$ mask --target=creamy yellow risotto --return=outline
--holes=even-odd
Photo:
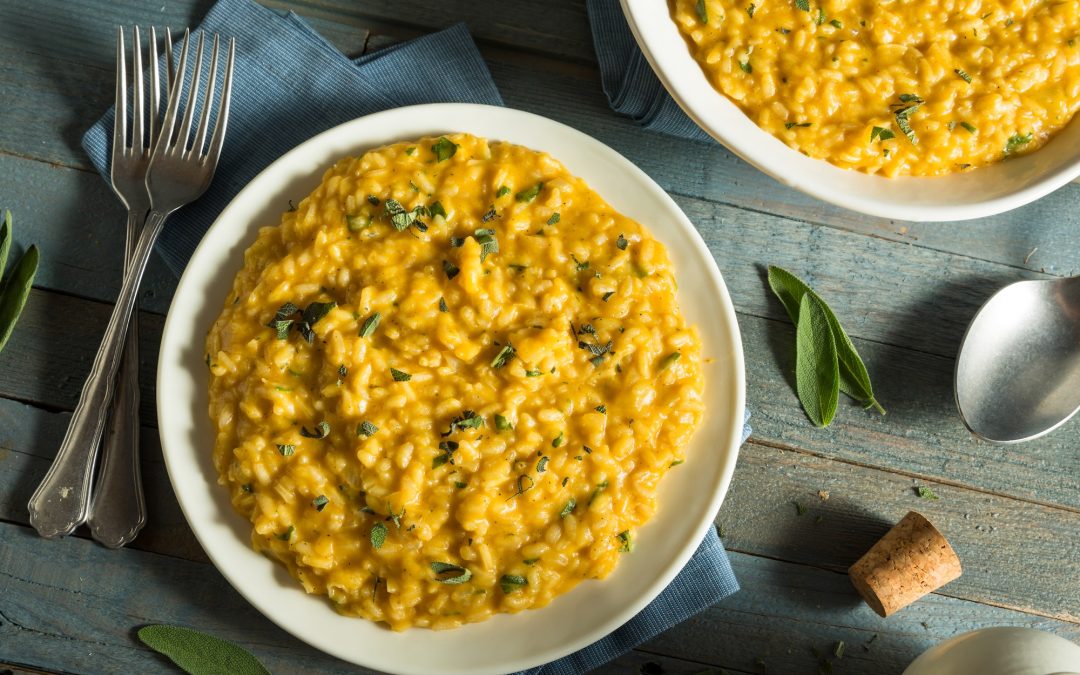
[[[710,82],[739,106],[755,123],[793,148],[842,167],[887,175],[938,175],[970,169],[1036,149],[1070,121],[1080,105],[1080,3],[1075,0],[671,0],[674,19]]]
[[[621,215],[552,157],[519,146],[459,134],[384,147],[335,163],[313,193],[259,234],[207,339],[215,464],[237,510],[253,524],[252,545],[283,562],[308,592],[328,595],[340,612],[386,623],[396,631],[412,626],[448,628],[546,604],[584,579],[603,579],[635,545],[635,530],[654,514],[659,480],[681,461],[704,409],[700,340],[676,306],[674,272],[664,248],[641,225]]]

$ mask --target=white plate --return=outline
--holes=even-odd
[[[822,160],[809,158],[759,128],[734,103],[715,89],[693,57],[670,12],[668,2],[655,0],[621,0],[623,11],[641,49],[664,86],[685,112],[705,131],[749,163],[778,180],[815,197],[852,210],[886,218],[919,221],[952,221],[988,216],[1022,206],[1045,195],[1080,176],[1080,118],[1076,118],[1044,147],[1030,154],[964,173],[937,177],[913,177],[887,178],[839,168]]]
[[[303,641],[349,662],[396,673],[490,673],[516,671],[551,661],[590,644],[629,620],[658,594],[686,563],[712,522],[729,485],[740,443],[744,394],[743,354],[733,306],[712,256],[689,220],[659,186],[623,157],[601,143],[567,126],[524,112],[480,105],[440,104],[402,108],[365,117],[338,126],[298,146],[265,169],[225,209],[203,239],[181,279],[165,324],[158,367],[158,419],[164,458],[181,507],[198,540],[225,578],[264,615]],[[707,416],[694,438],[685,466],[672,471],[661,484],[659,514],[639,532],[635,553],[623,557],[616,571],[604,582],[587,581],[542,609],[507,615],[448,631],[415,629],[398,634],[366,620],[338,615],[323,596],[307,595],[283,567],[250,549],[250,524],[234,512],[212,464],[213,437],[208,417],[208,375],[203,355],[205,335],[220,312],[246,248],[254,241],[259,226],[276,224],[289,199],[298,200],[311,192],[334,160],[392,142],[457,131],[516,143],[552,154],[624,214],[641,222],[668,248],[678,273],[678,298],[688,319],[700,328],[705,350]]]

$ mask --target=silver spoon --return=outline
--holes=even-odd
[[[1001,443],[1014,443],[1038,438],[1063,425],[1080,409],[1080,276],[1065,279],[1022,281],[1007,286],[990,298],[974,317],[963,340],[957,359],[955,378],[956,401],[965,424],[972,433],[986,440]]]

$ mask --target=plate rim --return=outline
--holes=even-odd
[[[573,138],[585,148],[599,152],[607,162],[613,162],[639,182],[675,216],[671,231],[687,238],[696,255],[704,259],[709,278],[706,285],[717,294],[709,309],[718,312],[730,342],[722,346],[730,363],[724,396],[731,397],[733,421],[724,440],[726,451],[719,461],[719,478],[708,500],[702,500],[703,511],[712,514],[694,527],[694,534],[661,568],[646,592],[629,602],[611,618],[556,648],[511,662],[459,668],[452,665],[439,672],[500,672],[526,669],[566,656],[596,641],[627,622],[664,590],[688,561],[709,528],[729,488],[741,444],[742,421],[745,405],[745,365],[740,332],[732,300],[714,259],[697,229],[669,195],[638,167],[604,143],[572,127],[530,112],[495,106],[461,103],[443,103],[408,106],[363,116],[335,126],[303,142],[277,158],[237,193],[204,235],[180,278],[163,327],[156,382],[156,401],[159,418],[159,434],[168,477],[188,525],[213,564],[229,584],[266,618],[298,639],[319,650],[358,665],[403,673],[432,671],[398,666],[391,658],[359,659],[350,650],[312,638],[273,610],[266,599],[257,596],[239,571],[229,566],[210,535],[210,526],[193,518],[194,509],[181,482],[185,453],[194,454],[186,436],[190,433],[170,410],[169,393],[173,377],[185,372],[192,382],[199,379],[181,353],[190,343],[176,344],[191,332],[176,327],[186,320],[175,310],[193,293],[223,271],[202,269],[201,258],[214,259],[204,251],[215,243],[215,232],[246,229],[232,222],[245,219],[243,207],[246,199],[301,157],[351,132],[396,118],[415,116],[431,120],[427,134],[453,133],[442,120],[455,118],[455,114],[490,121],[490,115],[553,131]],[[449,631],[429,631],[433,633],[452,633],[494,622],[495,618]],[[426,629],[415,629],[402,633],[386,632],[387,636],[401,636]],[[363,146],[369,149],[396,141],[388,140]],[[351,147],[336,151],[338,157],[357,150]],[[219,491],[216,474],[205,477]],[[179,408],[190,412],[196,406],[194,401]],[[252,555],[260,557],[246,541],[242,543]],[[227,265],[236,252],[222,254]],[[254,215],[248,214],[246,228],[251,229]],[[245,238],[240,242],[244,251],[252,242]],[[353,617],[340,617],[347,620],[374,623]],[[322,604],[326,602],[322,596],[310,596]],[[196,455],[186,460],[190,463],[201,461]],[[496,138],[473,130],[474,135]],[[514,615],[520,617],[546,608]],[[327,167],[323,164],[318,170],[319,177]],[[229,504],[228,513],[239,518]],[[575,594],[577,587],[559,598]],[[229,269],[230,283],[236,272]]]
[[[1039,151],[1008,161],[1009,170],[1001,169],[1003,161],[969,172],[930,177],[905,176],[890,178],[839,168],[824,160],[814,159],[800,153],[756,125],[727,97],[713,87],[690,52],[670,13],[669,0],[620,0],[621,9],[638,46],[665,90],[698,127],[750,165],[783,184],[823,201],[864,214],[888,219],[918,222],[971,220],[995,215],[1026,205],[1043,197],[1080,177],[1080,153],[1074,154],[1071,160],[1047,164],[1035,157],[1057,141],[1056,147],[1075,144],[1080,137],[1080,112]],[[935,181],[972,177],[971,182],[986,177],[988,170],[1012,173],[1024,179],[1017,186],[991,198],[959,202],[925,203],[896,196],[887,200],[866,195],[866,191],[829,188],[831,182],[846,182],[854,174],[864,187],[875,185],[874,181],[888,181],[916,192]],[[652,15],[661,4],[667,19],[662,22]],[[669,49],[672,31],[682,51]],[[720,129],[736,123],[739,129],[729,134]],[[811,181],[799,180],[800,173],[814,177]],[[755,146],[765,146],[765,152],[755,151]],[[779,156],[769,158],[768,152]]]

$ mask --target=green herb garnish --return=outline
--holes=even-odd
[[[513,359],[516,353],[516,351],[512,344],[508,343],[504,345],[490,364],[493,369],[498,369],[503,367]]]
[[[681,352],[677,351],[664,356],[658,363],[657,368],[657,372],[661,372],[667,369],[669,366],[678,361],[681,356]]]
[[[466,482],[459,481],[455,481],[454,484],[456,489],[463,489],[468,486]]]
[[[438,305],[440,312],[446,313],[449,311],[448,306],[446,302],[444,297],[440,297]]]
[[[825,23],[826,17],[825,12],[823,8],[819,7],[817,15],[815,22],[819,26]]]
[[[876,126],[873,126],[871,131],[870,140],[871,144],[876,140],[880,139],[881,141],[890,140],[895,138],[895,134],[889,129]]]
[[[915,492],[919,498],[927,500],[938,500],[939,498],[929,487],[923,486],[919,486],[915,488]]]
[[[961,69],[957,68],[953,72],[959,77],[966,82],[970,84],[972,83],[972,77],[968,73]]]
[[[1015,134],[1009,138],[1003,151],[1003,154],[1007,156],[1025,146],[1033,140],[1033,133],[1029,133],[1025,135]]]
[[[251,654],[242,648],[232,643],[196,630],[170,625],[155,624],[141,627],[137,633],[141,642],[169,659],[185,672],[200,675],[227,673],[234,675],[270,675],[268,670]]]
[[[560,514],[560,518],[564,518],[571,514],[576,506],[576,501],[574,498],[570,498],[563,508]]]
[[[616,292],[612,291],[611,291],[604,293],[601,298],[603,302],[607,302],[614,294]]]
[[[274,317],[267,325],[275,330],[277,339],[284,340],[288,338],[288,330],[294,322],[293,316],[299,311],[295,304],[287,302],[278,309]]]
[[[247,484],[243,484],[241,487],[243,491],[247,493],[251,493],[253,492],[253,488],[252,484],[248,483]]]
[[[591,505],[602,491],[604,491],[608,486],[608,481],[604,480],[597,485],[594,490],[591,494],[589,499],[587,503],[587,507],[591,506]]]
[[[379,198],[374,195],[369,195],[365,198],[369,203],[376,206],[380,204]]]
[[[699,21],[703,24],[708,24],[708,13],[705,0],[696,0],[695,9]]]
[[[276,538],[281,541],[289,541],[294,531],[294,526],[290,525],[283,533],[275,535]]]
[[[485,260],[488,255],[498,253],[499,249],[498,242],[496,238],[494,229],[477,229],[474,234],[477,242],[481,247],[481,261]]]
[[[329,499],[324,495],[320,495],[312,501],[312,505],[316,508],[317,511],[321,512],[329,502]]]
[[[381,320],[381,315],[379,312],[375,312],[367,319],[366,319],[361,328],[360,333],[360,337],[366,338],[372,335],[377,328]]]
[[[547,456],[542,456],[537,465],[536,469],[537,473],[541,473],[545,472],[549,459]]]
[[[510,593],[527,585],[528,583],[525,577],[517,575],[502,575],[500,579],[500,585],[504,593]]]
[[[978,130],[975,126],[965,121],[959,123],[961,127],[967,131],[972,134],[976,134]]]
[[[557,448],[563,444],[564,440],[564,432],[560,431],[557,437],[551,443],[552,447]]]
[[[412,376],[408,373],[391,367],[390,371],[394,381],[399,382],[405,382],[410,381]]]
[[[526,377],[538,377],[543,375],[543,371],[536,369],[525,370]]]
[[[426,231],[427,226],[418,220],[419,216],[426,214],[427,210],[422,206],[415,207],[410,211],[406,210],[397,200],[391,199],[387,199],[384,204],[384,216],[389,217],[392,225],[399,232],[406,230],[411,226],[414,226],[421,231]]]
[[[346,218],[347,227],[350,231],[355,232],[360,231],[370,226],[373,222],[371,216],[353,215],[347,215]]]
[[[498,213],[493,205],[481,216],[482,222],[489,222],[499,217]]]
[[[552,225],[556,224],[561,221],[561,216],[559,212],[554,212],[549,218],[546,222],[547,225]]]
[[[466,582],[471,578],[472,574],[467,568],[449,563],[443,562],[433,562],[429,565],[435,574],[435,579],[440,582],[446,584],[460,584]]]
[[[530,202],[537,197],[543,186],[542,182],[531,187],[516,193],[515,198],[517,202]]]
[[[785,122],[785,129],[797,128],[803,128],[812,126],[812,122],[803,122],[799,123],[795,122]]]
[[[517,491],[507,499],[507,501],[523,494],[530,489],[535,486],[535,482],[529,475],[520,475],[516,482]]]
[[[634,543],[630,531],[626,530],[627,531],[620,532],[617,536],[621,543],[618,550],[622,553],[629,553],[633,551],[634,547]]]
[[[459,274],[460,270],[456,265],[447,260],[443,260],[443,268],[448,280],[452,280]]]
[[[618,249],[626,251],[629,243],[627,239],[622,235],[624,234],[619,234],[616,241],[616,245]]]
[[[305,426],[301,426],[300,435],[304,437],[318,439],[325,439],[329,434],[330,430],[330,426],[326,421],[321,421],[316,425],[315,429],[310,431]]]
[[[756,7],[754,3],[751,3],[747,8],[746,12],[747,11],[749,18],[753,18]]]
[[[369,537],[372,547],[376,550],[381,549],[385,541],[388,531],[385,525],[381,522],[378,522],[372,526]]]
[[[605,405],[598,405],[593,409],[602,414],[606,414],[607,413],[607,409]]]
[[[494,418],[496,429],[500,431],[509,430],[513,430],[513,426],[508,419],[504,416],[500,414],[495,414]]]
[[[409,147],[405,149],[405,154],[410,156],[414,154],[416,149],[415,145],[414,147]]]
[[[294,454],[295,450],[295,444],[277,444],[276,446],[279,452],[283,456],[290,456]]]
[[[884,410],[874,396],[872,386],[865,365],[851,340],[828,305],[801,280],[782,268],[770,266],[768,273],[770,287],[784,306],[793,323],[799,326],[801,315],[801,305],[803,297],[809,295],[815,299],[825,315],[829,329],[832,335],[838,370],[838,387],[840,391],[862,403],[867,408],[875,408],[884,415]],[[831,370],[826,363],[824,370]]]
[[[809,12],[810,8],[809,7],[809,0],[795,0],[795,4],[797,8],[803,11]]]
[[[378,431],[378,427],[369,421],[366,420],[357,426],[356,435],[359,436],[365,436],[369,437],[373,435]]]
[[[496,198],[500,198],[510,193],[511,189],[504,185],[499,187],[496,193]]]
[[[436,161],[439,162],[449,159],[455,154],[459,146],[444,136],[439,139],[431,148],[436,157]]]
[[[835,19],[834,19],[829,22],[832,26],[833,26],[838,29],[842,29],[842,24],[839,20]]]
[[[439,216],[445,219],[448,216],[444,208],[439,201],[436,201],[426,208],[430,217],[434,217]]]
[[[432,467],[434,469],[448,463],[452,463],[453,454],[459,447],[459,443],[452,441],[441,441],[438,446],[442,453],[433,458]]]
[[[738,63],[740,67],[745,73],[750,74],[752,73],[752,67],[750,63],[748,58],[746,62],[739,61]]]

